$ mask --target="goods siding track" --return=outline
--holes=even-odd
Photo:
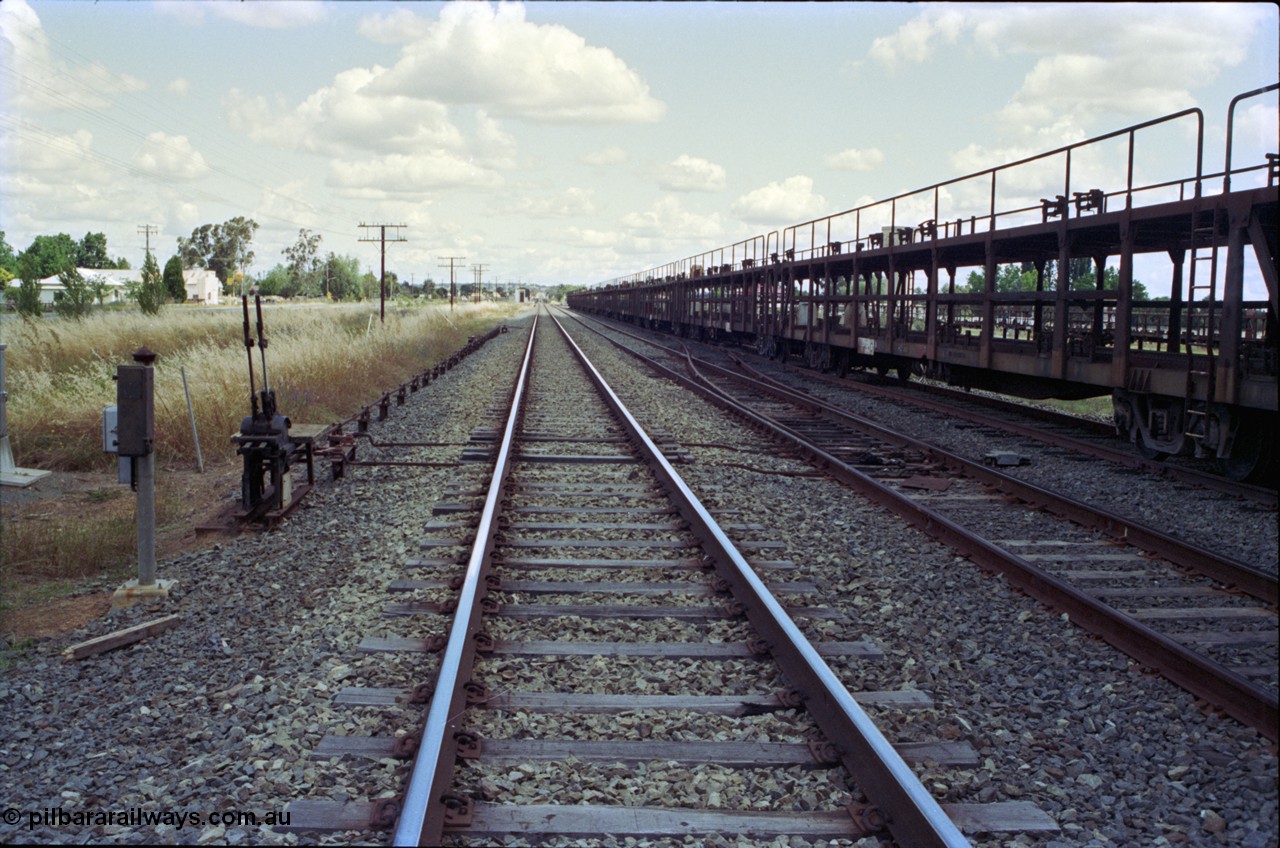
[[[823,386],[853,389],[897,402],[912,409],[929,410],[1062,449],[1068,453],[1093,457],[1147,474],[1184,482],[1200,488],[1232,495],[1273,508],[1277,507],[1278,495],[1275,486],[1254,485],[1227,479],[1207,461],[1186,461],[1140,455],[1135,448],[1117,443],[1114,424],[1005,400],[988,395],[970,393],[924,381],[893,384],[881,377],[866,375],[861,380],[847,380],[835,375],[786,365],[785,372],[797,377],[795,384],[805,386],[819,396],[836,395],[840,392],[823,392]],[[1034,419],[1034,424],[1022,423],[1021,419]]]
[[[432,598],[390,604],[388,615],[423,617],[425,639],[366,639],[365,649],[440,652],[434,683],[409,682],[405,690],[345,689],[339,700],[365,706],[407,697],[427,705],[423,728],[400,737],[325,737],[315,756],[414,757],[404,795],[365,802],[300,801],[291,806],[291,831],[344,830],[395,826],[396,844],[437,844],[445,834],[488,841],[511,835],[678,837],[719,832],[751,837],[857,838],[879,833],[906,845],[967,845],[961,831],[1053,830],[1053,821],[1027,802],[939,805],[906,765],[910,760],[972,765],[977,755],[966,742],[888,743],[858,703],[908,707],[929,702],[922,692],[848,692],[827,664],[874,660],[878,649],[867,641],[810,643],[795,621],[832,616],[832,609],[804,605],[813,585],[787,580],[790,562],[767,559],[771,543],[733,544],[729,531],[762,527],[731,523],[735,515],[712,516],[674,470],[684,453],[671,439],[649,436],[572,342],[542,320],[532,331],[504,422],[474,435],[491,446],[493,473],[486,485],[461,481],[438,511],[450,515],[422,545],[436,554],[470,548],[468,553],[410,562],[422,579],[399,581],[393,588]],[[635,804],[565,803],[557,797],[568,773],[613,789],[635,770],[683,769],[697,808],[641,793]],[[720,803],[727,772],[745,770],[759,788]]]
[[[690,373],[689,384],[802,450],[827,471],[988,568],[1004,574],[1010,582],[1198,696],[1274,740],[1277,736],[1277,588],[1275,575],[1188,544],[1159,531],[1062,496],[896,432],[751,371],[735,372],[659,345],[659,356],[675,376],[679,368]]]

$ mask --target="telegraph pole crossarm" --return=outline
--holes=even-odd
[[[370,236],[359,238],[360,242],[380,242],[381,246],[380,304],[380,321],[385,323],[385,309],[386,287],[385,281],[386,271],[386,244],[388,240],[395,242],[406,242],[406,238],[399,234],[399,230],[405,228],[407,224],[368,224],[362,223],[358,226],[367,230],[378,229],[379,235],[375,238]],[[395,230],[389,240],[387,233],[388,228]]]
[[[443,268],[448,267],[450,272],[450,301],[451,311],[453,310],[456,296],[456,290],[455,271],[456,267],[455,262],[460,262],[465,260],[466,256],[449,256],[447,257],[438,257],[438,259],[449,261],[447,265],[442,264],[437,267]]]

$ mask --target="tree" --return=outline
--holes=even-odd
[[[338,256],[332,252],[329,252],[321,268],[322,284],[331,299],[342,301],[357,301],[362,299],[364,295],[361,279],[359,259],[348,256]]]
[[[70,268],[58,275],[63,288],[62,296],[55,298],[55,310],[62,317],[81,321],[89,312],[92,306],[93,298],[93,293],[91,288],[77,268]]]
[[[115,265],[107,254],[107,239],[104,233],[86,233],[77,246],[75,263],[77,267],[98,269],[111,268]]]
[[[92,295],[99,305],[104,305],[107,296],[110,292],[110,287],[107,281],[104,277],[97,275],[92,278],[88,283]]]
[[[28,274],[35,274],[34,279],[39,280],[54,276],[70,268],[75,267],[80,246],[67,234],[60,233],[55,236],[40,235],[36,237],[26,251],[21,254],[20,259],[25,258],[31,263],[26,272],[19,272],[18,276],[28,280]]]
[[[206,224],[193,231],[190,238],[178,238],[178,253],[185,267],[200,267],[212,270],[224,284],[230,281],[236,271],[252,263],[254,255],[250,245],[259,225],[251,219],[237,217],[217,225]]]
[[[176,303],[184,303],[187,299],[183,264],[180,256],[174,255],[166,262],[163,272],[163,284],[169,300]]]
[[[147,253],[141,272],[141,282],[130,285],[129,296],[137,302],[142,312],[147,315],[154,315],[158,314],[165,300],[165,288],[161,271],[152,254]]]
[[[295,292],[308,295],[319,293],[316,277],[320,267],[318,251],[322,237],[318,234],[314,234],[308,229],[300,229],[297,242],[290,247],[285,248],[282,252],[288,260],[288,271],[292,280],[292,287]]]
[[[0,230],[0,270],[8,271],[10,280],[17,277],[17,255],[14,251],[13,247],[7,242],[4,231]]]
[[[39,254],[28,251],[20,254],[17,261],[20,283],[13,297],[16,310],[25,318],[33,318],[42,316],[43,309],[40,297],[40,280],[44,278],[40,273],[41,269]]]

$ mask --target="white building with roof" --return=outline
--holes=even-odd
[[[222,285],[215,272],[208,269],[194,268],[184,270],[183,274],[188,302],[197,302],[207,305],[216,305],[220,303]]]
[[[79,268],[77,270],[91,289],[99,282],[105,284],[105,293],[102,303],[113,303],[125,301],[127,286],[138,279],[138,271],[130,270]],[[40,299],[42,303],[53,304],[60,300],[65,290],[58,274],[40,280]],[[10,287],[15,288],[22,282],[16,278],[9,282]]]

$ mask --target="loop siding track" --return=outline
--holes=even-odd
[[[663,373],[801,451],[825,471],[986,568],[1005,574],[1011,584],[1052,608],[1067,613],[1073,621],[1274,742],[1280,732],[1276,690],[1248,680],[1244,673],[1273,674],[1277,593],[1276,578],[1243,563],[1228,560],[1138,524],[1103,512],[906,436],[770,380],[755,380],[683,354],[689,378],[601,333],[604,338]],[[943,469],[949,474],[969,477],[1032,508],[1044,510],[1165,559],[1179,568],[1196,572],[1261,601],[1265,607],[1243,609],[1239,619],[1254,627],[1257,635],[1239,634],[1246,645],[1270,646],[1269,659],[1238,672],[1207,656],[1216,641],[1208,637],[1202,652],[1152,628],[1141,619],[1155,616],[1142,611],[1126,612],[996,544],[885,481],[838,458],[797,427],[795,420],[803,415],[847,425],[906,451],[906,462],[919,469],[916,479],[926,488],[932,471]],[[1163,614],[1175,623],[1210,614],[1202,609]],[[720,387],[728,381],[757,394],[744,401]],[[1117,603],[1142,595],[1131,586],[1111,592]],[[650,340],[640,340],[678,358],[678,353]],[[781,423],[769,414],[791,416],[792,427]],[[1147,589],[1147,597],[1159,597],[1164,590]],[[701,372],[713,373],[720,382],[719,386]]]
[[[615,428],[584,437],[582,423],[550,422],[562,435],[541,433],[526,419],[533,390],[529,376],[535,364],[536,321],[497,445],[495,467],[476,529],[408,786],[402,799],[340,805],[317,801],[294,802],[292,830],[342,829],[395,824],[395,844],[437,844],[447,832],[489,839],[508,834],[679,836],[722,831],[761,836],[794,835],[853,838],[879,832],[912,846],[968,844],[956,822],[971,830],[1053,830],[1057,826],[1034,806],[1020,802],[938,805],[904,762],[913,746],[890,746],[822,657],[867,651],[860,643],[810,644],[762,580],[571,339],[561,331],[625,437],[627,455],[616,452]],[[672,743],[617,741],[477,740],[463,730],[469,705],[543,710],[701,709],[722,714],[778,710],[780,703],[758,696],[662,696],[487,692],[473,670],[479,654],[601,655],[616,663],[626,656],[748,657],[757,652],[770,653],[793,688],[782,708],[803,707],[829,742],[827,748],[783,743]],[[519,763],[572,756],[618,762],[642,762],[694,756],[702,745],[709,761],[740,768],[775,764],[844,765],[866,802],[822,812],[551,805],[517,806],[475,802],[455,793],[457,759]],[[574,566],[634,568],[652,565],[626,549],[695,549],[692,559],[654,561],[670,570],[711,563],[719,579],[706,593],[730,591],[734,601],[729,613],[744,615],[761,639],[753,646],[722,642],[597,643],[547,642],[503,643],[485,632],[482,614],[640,616],[644,614],[703,622],[724,612],[690,605],[589,608],[581,604],[498,604],[498,595],[619,591],[634,594],[698,591],[697,584],[600,583],[584,585],[499,580],[494,568]],[[561,506],[535,507],[518,502],[522,492],[536,492],[544,497],[593,496],[587,518],[636,517],[635,509],[593,484],[546,482],[555,469],[589,464],[602,468],[631,463],[628,492],[667,522],[580,521],[569,524],[522,518],[531,514],[564,512]],[[520,541],[509,532],[517,528],[528,533],[566,533],[569,537],[525,540],[529,547],[614,548],[614,557],[570,561],[521,559]],[[388,739],[328,738],[317,755],[389,756],[405,749]],[[532,449],[538,442],[590,444],[595,453],[576,456],[550,454]],[[631,541],[583,539],[606,529],[645,534]],[[946,760],[949,746],[924,744],[920,757]],[[392,611],[407,614],[431,611],[430,605],[404,604]],[[862,697],[910,701],[899,693],[863,693]],[[587,410],[575,407],[564,414],[580,418]],[[649,504],[659,495],[668,500],[656,509]],[[429,650],[433,640],[412,640]],[[372,704],[387,693],[368,693]],[[823,609],[796,611],[821,616]]]

